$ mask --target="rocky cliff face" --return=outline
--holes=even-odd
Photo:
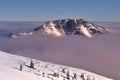
[[[20,36],[32,35],[36,32],[38,31],[42,31],[43,34],[47,35],[58,36],[73,35],[82,35],[87,37],[90,38],[94,37],[95,34],[103,34],[107,32],[108,32],[107,29],[104,28],[104,27],[96,25],[90,22],[86,21],[82,19],[64,19],[60,20],[48,21],[46,23],[41,26],[40,26],[36,28],[31,32],[15,33],[11,33],[9,36],[9,37],[16,38]]]

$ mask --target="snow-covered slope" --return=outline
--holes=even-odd
[[[72,35],[82,35],[90,38],[94,37],[95,34],[103,34],[107,32],[107,28],[106,30],[104,27],[96,25],[90,22],[86,21],[82,19],[63,19],[61,20],[47,21],[46,23],[41,26],[40,26],[36,28],[31,32],[15,33],[10,34],[9,37],[15,38],[21,36],[29,35],[33,35],[33,33],[36,33],[38,31],[42,31],[43,34],[55,36],[59,36]]]
[[[29,58],[18,56],[7,53],[0,51],[0,80],[113,80],[108,78],[89,72],[84,70],[83,70],[70,67],[61,65],[53,64],[54,63],[45,62]],[[31,60],[34,64],[34,67],[32,68],[30,68],[30,64]]]

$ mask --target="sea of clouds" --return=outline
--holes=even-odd
[[[65,65],[83,69],[94,72],[95,73],[118,80],[120,79],[120,28],[117,24],[117,27],[114,27],[114,25],[110,26],[111,24],[106,23],[107,27],[108,28],[110,29],[110,33],[98,36],[91,39],[81,36],[70,36],[58,37],[43,35],[39,33],[39,32],[31,36],[27,36],[14,39],[9,38],[5,37],[5,35],[0,37],[0,50],[4,51],[9,52],[12,54],[15,54],[33,58],[46,61]],[[8,33],[12,32],[13,31],[18,31],[17,25],[16,23],[16,28],[14,23],[14,28],[10,27],[10,26],[6,28],[1,26],[0,29],[8,31]],[[38,23],[32,23],[35,25],[31,26],[25,27],[28,24],[24,24],[24,27],[18,30],[26,30],[28,29],[29,31],[35,27],[32,27],[40,24]],[[7,32],[5,33],[7,36]]]

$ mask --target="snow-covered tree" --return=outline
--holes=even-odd
[[[34,64],[32,60],[31,60],[30,64],[30,68],[34,68]]]
[[[78,74],[74,73],[73,78],[77,79],[77,75]]]
[[[45,73],[43,71],[42,76],[45,77]]]
[[[20,69],[18,70],[22,71],[23,67],[21,63],[20,65]]]
[[[65,73],[65,69],[63,67],[62,72]]]
[[[66,76],[68,80],[70,80],[70,76],[69,71],[67,71]]]

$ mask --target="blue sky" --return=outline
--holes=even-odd
[[[120,21],[120,0],[0,0],[0,21],[42,21],[58,19],[69,18],[81,18],[92,21]]]

